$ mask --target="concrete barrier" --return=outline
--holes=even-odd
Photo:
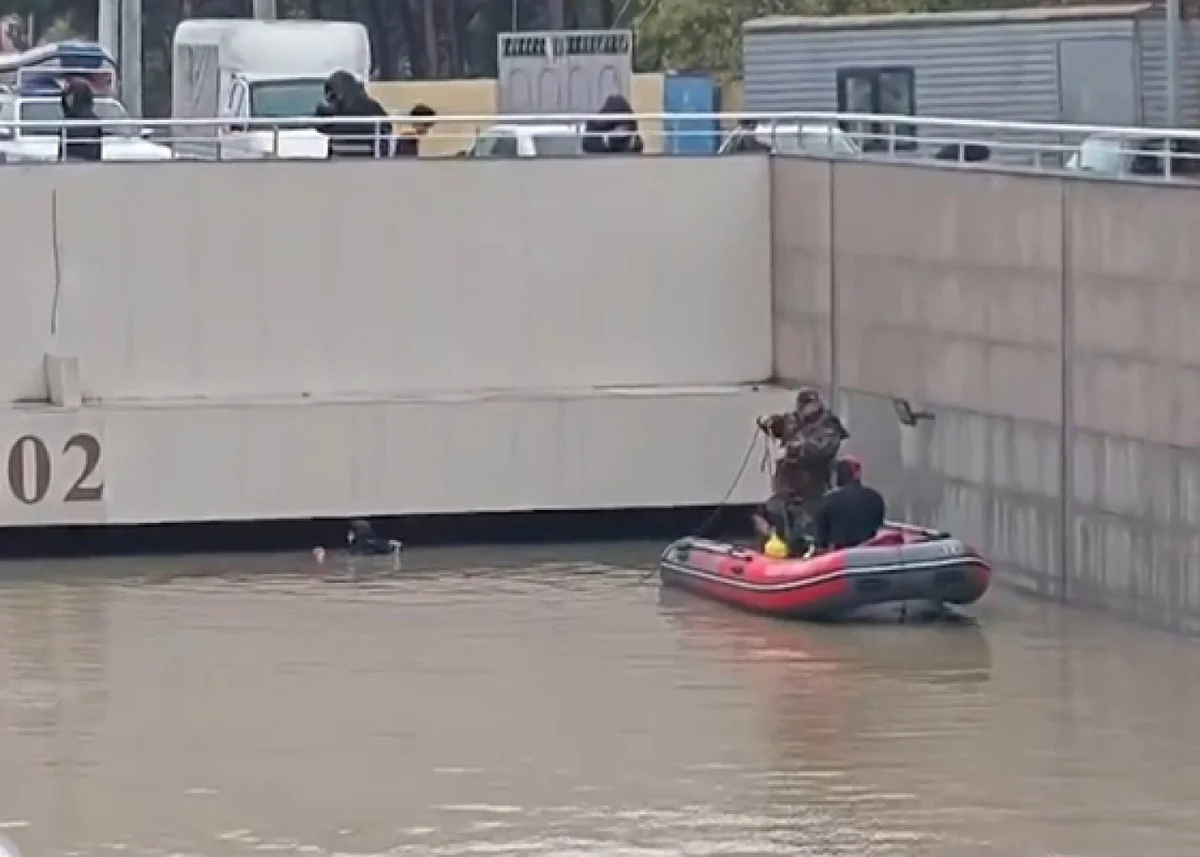
[[[0,232],[0,256],[4,265],[3,289],[0,293],[0,401],[44,400],[47,392],[44,371],[44,356],[54,339],[53,318],[60,275],[58,250],[60,246],[55,230],[55,211],[57,200],[55,177],[45,170],[13,168],[5,171],[4,191],[0,198],[4,227]]]
[[[54,222],[48,226],[45,181],[33,182],[31,215],[42,232],[20,237],[48,261],[51,231],[58,237],[58,350],[78,355],[84,397],[99,399],[366,394],[749,383],[771,376],[767,165],[757,159],[601,161],[510,163],[174,164],[164,169],[119,165],[68,167],[56,181]],[[46,314],[50,273],[43,264],[22,281],[23,291]],[[26,392],[19,372],[0,393]]]
[[[101,524],[389,514],[691,506],[725,499],[759,413],[780,408],[788,396],[754,387],[772,376],[768,163],[758,159],[680,159],[519,162],[451,162],[114,165],[68,165],[54,169],[5,168],[9,228],[1,238],[13,275],[0,298],[0,394],[11,402],[38,402],[0,411],[0,522],[12,525]],[[745,479],[729,500],[752,502],[766,489],[762,474]]]
[[[1195,454],[1200,441],[1200,347],[1196,332],[1200,327],[1200,220],[1193,191],[1187,189],[1072,183],[1067,187],[1068,235],[1064,253],[1069,267],[1071,318],[1068,334],[1072,413],[1070,442],[1072,561],[1069,594],[1073,600],[1131,612],[1145,619],[1200,629],[1200,462]]]
[[[987,545],[989,556],[1043,591],[1056,592],[1063,534],[1057,517],[1062,395],[1060,379],[1061,193],[1054,183],[1016,176],[856,165],[834,171],[836,255],[838,378],[851,428],[862,424],[886,426],[879,438],[901,435],[889,401],[892,396],[906,397],[939,415],[934,425],[888,441],[889,453],[869,456],[898,487],[899,512],[908,517],[935,519],[972,542]]]
[[[800,158],[771,160],[771,299],[774,346],[774,375],[785,382],[803,382],[831,386],[835,379],[832,316],[834,299],[832,249],[834,243],[832,185],[832,172],[827,162]]]
[[[534,394],[466,395],[385,400],[125,403],[67,411],[37,406],[0,412],[0,519],[7,525],[158,523],[581,509],[668,508],[720,502],[749,503],[764,497],[766,477],[755,467],[730,491],[750,441],[755,414],[782,409],[790,398],[785,391],[710,387],[690,390],[658,388]]]
[[[873,480],[885,489],[897,515],[953,529],[994,557],[1004,578],[1028,589],[1182,628],[1200,628],[1200,464],[1193,451],[1200,442],[1200,346],[1194,332],[1200,325],[1200,217],[1189,189],[904,166],[777,159],[773,165],[773,286],[776,311],[776,371],[792,383],[819,383],[833,388]],[[914,429],[901,428],[892,413],[895,397],[904,397],[937,416]],[[822,211],[833,228],[821,232]]]

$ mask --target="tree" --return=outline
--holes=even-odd
[[[640,67],[685,70],[705,70],[721,73],[731,73],[740,68],[741,42],[741,26],[747,20],[768,15],[806,13],[811,4],[805,0],[659,0],[645,4],[635,17],[634,26]]]
[[[847,0],[642,0],[633,18],[640,67],[650,69],[701,70],[730,75],[741,74],[742,26],[747,20],[776,15],[798,15],[813,16],[945,10],[959,8],[979,8],[995,4],[993,0]]]

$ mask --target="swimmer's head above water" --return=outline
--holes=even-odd
[[[354,519],[349,522],[345,537],[347,554],[354,556],[379,556],[392,555],[399,562],[399,556],[404,544],[397,540],[378,537],[370,521],[363,519]],[[312,553],[318,564],[323,564],[328,556],[325,548],[319,546],[312,549]]]
[[[375,533],[373,527],[369,521],[360,518],[350,521],[349,528],[346,538],[348,544],[353,545],[357,543],[361,544],[366,541],[375,537]]]

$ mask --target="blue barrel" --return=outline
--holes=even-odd
[[[701,72],[667,72],[664,78],[663,112],[669,114],[710,114],[719,112],[719,89],[711,75]],[[664,153],[696,155],[715,154],[719,148],[720,130],[716,120],[693,119],[682,118],[669,120],[664,123]]]

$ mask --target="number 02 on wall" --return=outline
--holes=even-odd
[[[104,483],[97,474],[102,454],[100,440],[93,434],[82,432],[72,435],[60,450],[52,450],[42,438],[28,433],[16,439],[9,448],[6,464],[8,487],[13,497],[23,505],[32,506],[45,502],[50,495],[56,473],[65,468],[69,483],[60,501],[67,503],[101,502],[104,495]]]

